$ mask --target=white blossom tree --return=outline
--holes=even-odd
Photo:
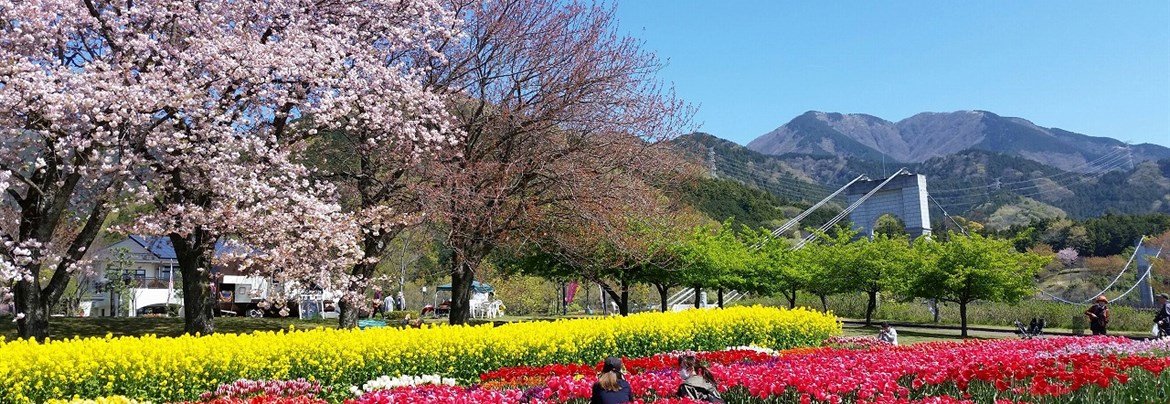
[[[309,179],[309,170],[294,162],[301,145],[323,130],[351,129],[352,121],[384,132],[371,141],[442,142],[448,136],[442,98],[426,91],[417,69],[390,59],[405,51],[432,53],[431,44],[454,37],[452,14],[435,0],[188,2],[188,1],[0,0],[0,124],[7,142],[41,138],[45,156],[39,159],[31,149],[5,154],[1,170],[15,201],[6,204],[4,218],[34,217],[60,224],[63,215],[45,216],[25,207],[33,206],[45,212],[63,211],[72,199],[95,206],[87,218],[104,217],[124,179],[134,201],[151,204],[154,210],[124,230],[168,236],[174,245],[183,279],[184,312],[187,333],[211,333],[213,296],[209,292],[214,243],[221,238],[247,245],[247,260],[252,266],[286,278],[347,282],[346,276],[326,276],[332,270],[349,266],[363,257],[356,246],[357,222],[387,218],[358,218],[341,211],[333,199],[333,187]],[[52,263],[69,268],[72,244],[53,240],[54,231],[13,231],[6,241],[2,276],[22,283],[38,283],[38,269]],[[47,318],[18,301],[18,307],[35,330],[21,335],[47,336]],[[88,197],[65,177],[78,173],[75,181],[106,197]],[[76,240],[81,252],[92,238],[83,225]],[[45,254],[52,246],[69,244],[62,259]]]

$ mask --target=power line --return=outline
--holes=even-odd
[[[1055,181],[1051,183],[1040,183],[1030,186],[997,190],[997,192],[1010,192],[1023,197],[1030,197],[1053,193],[1060,190],[1054,187],[1066,188],[1076,183],[1098,178],[1112,172],[1114,168],[1119,167],[1125,163],[1121,163],[1110,167],[1100,167],[1096,172],[1084,174],[1077,174],[1082,176],[1066,183],[1062,183]],[[991,193],[986,190],[975,193],[970,193],[963,195],[938,196],[939,200],[947,201],[952,203],[963,204],[963,202],[953,202],[956,201],[972,201],[991,197]],[[1048,186],[1051,189],[1043,189]]]
[[[1130,155],[1129,149],[1117,149],[1091,162],[1086,163],[1075,168],[1084,168],[1093,167],[1086,172],[1098,172],[1104,167],[1116,168],[1124,165],[1126,157]],[[1057,178],[1074,177],[1078,175],[1082,175],[1086,173],[1071,169],[1057,174],[1018,181],[997,184],[995,187],[1001,187],[1039,181],[1047,179],[1055,182]],[[942,194],[951,192],[973,190],[992,188],[994,186],[986,185],[969,187],[946,189],[935,190],[936,193]]]
[[[801,187],[799,182],[794,181],[787,183],[776,184],[777,181],[758,178],[758,175],[750,172],[746,172],[739,169],[724,166],[720,168],[723,173],[725,178],[747,178],[751,180],[752,185],[777,195],[783,196],[797,200],[818,200],[829,193],[823,189],[813,188],[806,186]],[[748,182],[741,179],[740,182]]]
[[[802,198],[808,198],[814,200],[819,200],[830,193],[826,188],[818,184],[810,184],[789,175],[783,175],[778,177],[770,176],[765,172],[762,173],[760,168],[746,168],[741,165],[724,162],[719,165],[720,169],[725,172],[727,177],[742,178],[750,179],[756,185],[769,188],[773,191],[787,195],[796,195]]]

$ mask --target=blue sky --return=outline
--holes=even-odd
[[[1098,1],[768,1],[624,0],[617,3],[620,31],[644,40],[644,46],[669,63],[659,77],[674,84],[680,97],[700,106],[696,119],[700,130],[743,144],[809,110],[871,114],[894,122],[924,111],[986,110],[1000,115],[1026,118],[1039,125],[1138,143],[1155,143],[1170,147],[1170,0],[1106,2]]]

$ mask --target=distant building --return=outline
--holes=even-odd
[[[80,311],[83,316],[136,316],[140,310],[164,313],[167,304],[182,306],[181,289],[182,280],[175,251],[168,237],[133,235],[100,251],[94,258],[95,276],[88,280],[92,290],[91,298],[81,303]],[[218,265],[212,268],[212,290],[217,296],[217,308],[224,314],[244,314],[256,308],[255,303],[268,297],[270,282],[266,278],[244,276],[238,269],[231,266]],[[228,251],[228,247],[220,240],[214,247],[216,257]],[[119,312],[128,309],[127,313]]]

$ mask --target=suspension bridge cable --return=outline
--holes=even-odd
[[[734,160],[721,156],[716,156],[716,166],[732,167],[731,168],[741,172],[748,173],[754,176],[766,176],[767,173],[752,172],[752,168],[763,169],[769,164],[757,164],[754,162],[745,162]],[[803,181],[788,169],[782,170],[786,178],[790,178],[794,185],[818,191],[827,194],[827,190],[835,187],[829,186],[811,181]],[[784,168],[782,164],[780,168]]]
[[[746,177],[751,181],[747,181],[739,179],[738,181],[758,188],[776,195],[792,199],[796,201],[814,201],[823,198],[828,192],[822,189],[818,189],[814,192],[810,192],[803,188],[792,186],[786,186],[789,184],[778,184],[774,181],[763,180],[759,179],[753,174],[741,172],[737,170],[729,170],[725,169],[724,172],[729,172],[731,178],[742,177]]]
[[[969,237],[969,235],[963,226],[956,221],[953,216],[949,215],[945,208],[934,199],[932,194],[927,193],[928,198],[940,209],[945,217],[950,219],[960,230],[962,234]]]
[[[817,230],[823,232],[830,228],[842,219],[847,216],[869,198],[880,190],[897,176],[904,173],[909,174],[904,167],[898,170],[892,175],[879,184],[873,189],[866,193],[836,216]],[[794,249],[799,249],[808,243],[816,239],[818,233],[814,232],[800,242]]]
[[[784,224],[771,232],[770,237],[777,237],[790,229],[814,211],[822,206],[855,183],[866,178],[864,175],[859,175],[848,183],[801,213]],[[760,248],[761,244],[757,244],[756,248]]]
[[[1152,276],[1152,269],[1153,263],[1151,262],[1147,267],[1147,269],[1135,282],[1133,286],[1129,289],[1113,299],[1113,300],[1117,300],[1127,295],[1135,289],[1141,284],[1143,279],[1146,279]],[[1155,258],[1159,257],[1163,249],[1160,245],[1158,252],[1154,256]]]
[[[1042,290],[1039,291],[1044,294],[1067,303],[1078,304],[1082,304],[1090,302],[1097,296],[1098,296],[1112,288],[1120,279],[1127,270],[1139,251],[1144,240],[1144,237],[1139,240],[1134,252],[1118,274],[1108,285],[1099,292],[1092,295],[1092,297],[1080,302],[1069,302]]]

